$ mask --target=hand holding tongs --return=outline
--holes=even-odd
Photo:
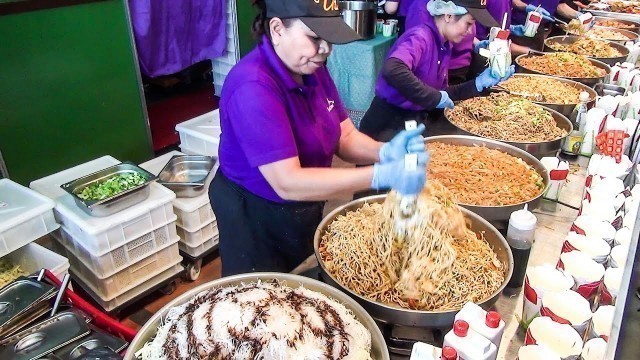
[[[503,92],[507,93],[511,95],[518,96],[526,98],[529,98],[533,101],[540,102],[544,101],[541,94],[533,94],[517,92],[510,91],[510,90],[504,87],[499,84],[497,84],[491,88],[491,90]]]

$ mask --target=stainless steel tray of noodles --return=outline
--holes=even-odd
[[[407,309],[378,302],[358,294],[336,280],[328,270],[319,252],[320,243],[330,224],[338,217],[360,208],[366,203],[383,203],[387,195],[376,195],[355,200],[337,208],[327,215],[320,223],[314,235],[314,251],[320,267],[322,279],[329,284],[348,294],[359,303],[376,320],[386,323],[405,326],[435,328],[433,327],[446,328],[453,324],[455,315],[460,309],[456,309],[441,311],[428,311]],[[470,223],[470,229],[477,233],[482,232],[486,240],[496,254],[499,261],[504,265],[505,273],[505,279],[498,289],[488,297],[475,303],[486,309],[492,308],[511,277],[513,270],[513,255],[504,237],[490,223],[471,211],[461,208],[465,217]]]
[[[456,125],[452,120],[451,109],[446,109],[444,112],[445,117],[451,124],[462,132],[462,133],[471,135],[480,139],[485,139],[507,144],[522,150],[529,154],[530,154],[537,158],[541,158],[545,156],[555,156],[558,150],[560,150],[564,139],[573,129],[573,125],[567,117],[557,111],[552,109],[549,107],[537,104],[549,112],[550,112],[558,127],[566,131],[567,135],[557,139],[541,142],[522,142],[506,141],[495,139],[484,138],[477,134],[472,133]],[[589,91],[591,96],[593,90]]]
[[[596,17],[604,17],[630,21],[633,22],[640,22],[640,14],[636,14],[622,13],[602,10],[592,9],[585,9],[585,11],[589,12]]]
[[[138,332],[128,347],[124,360],[131,360],[138,359],[135,355],[148,341],[152,340],[170,309],[188,302],[200,292],[221,287],[238,285],[251,282],[276,280],[281,284],[291,287],[303,286],[307,289],[321,293],[339,302],[352,311],[359,322],[370,331],[372,344],[371,358],[378,360],[390,360],[389,353],[385,341],[379,328],[373,319],[363,307],[344,293],[327,284],[304,276],[282,273],[257,273],[243,274],[226,277],[201,285],[177,297],[166,305],[149,319]]]
[[[578,82],[562,78],[555,77],[547,75],[531,74],[526,74],[521,73],[512,75],[512,78],[537,78],[545,80],[552,79],[570,86],[582,92],[588,92],[590,99],[589,105],[594,104],[597,96],[596,90],[588,86]],[[571,115],[575,107],[579,103],[576,101],[567,104],[561,103],[553,103],[533,101],[533,102],[549,109],[557,111],[568,119]]]
[[[523,66],[520,63],[521,60],[528,57],[539,56],[542,54],[529,53],[531,54],[524,54],[519,56],[515,58],[516,70],[518,73],[522,73],[537,74],[551,76],[557,78],[562,78],[578,82],[584,84],[588,86],[593,86],[598,83],[603,82],[607,75],[611,74],[611,69],[609,65],[595,59],[587,58],[594,66],[604,69],[606,73],[602,76],[596,77],[580,77],[558,76],[552,75],[535,70],[530,69]]]
[[[622,24],[630,26],[625,28],[620,28],[613,26],[602,26],[604,27],[608,27],[625,30],[640,34],[640,15],[637,20],[629,20],[616,18],[609,16],[594,16],[594,21],[601,21],[612,20]]]
[[[469,204],[459,203],[459,205],[467,209],[480,216],[487,221],[508,221],[511,213],[523,208],[526,203],[529,209],[535,209],[539,204],[544,193],[550,185],[550,180],[549,173],[539,160],[523,150],[500,141],[486,139],[472,136],[450,135],[429,137],[424,140],[426,144],[437,142],[455,145],[467,146],[471,147],[476,146],[483,146],[489,149],[493,149],[501,151],[507,154],[520,159],[533,168],[543,179],[543,187],[539,195],[525,202],[510,205],[498,206],[484,206]]]
[[[619,62],[621,63],[626,61],[626,59],[629,54],[629,49],[625,46],[616,42],[605,40],[601,40],[619,52],[622,55],[615,57],[600,57],[585,55],[586,56],[612,66]],[[556,36],[545,39],[544,44],[545,51],[553,52],[562,51],[554,49],[554,45],[571,45],[584,37],[568,35],[566,36]]]

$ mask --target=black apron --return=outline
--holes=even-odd
[[[360,122],[359,127],[359,131],[378,141],[385,142],[389,141],[398,133],[404,129],[405,121],[410,120],[415,120],[419,123],[425,123],[429,114],[425,111],[417,111],[404,109],[389,103],[385,99],[375,96],[369,108]]]
[[[219,231],[220,252],[222,263],[222,277],[242,273],[267,271],[272,272],[290,272],[314,253],[313,244],[314,233],[322,218],[324,202],[297,202],[277,203],[255,195],[228,179],[219,168],[209,188],[209,195]]]

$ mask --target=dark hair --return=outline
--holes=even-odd
[[[270,39],[271,37],[269,26],[270,21],[272,18],[267,18],[266,4],[265,0],[251,0],[253,5],[258,8],[258,14],[255,18],[252,25],[252,33],[254,37],[258,39],[265,35]],[[289,27],[295,19],[291,18],[282,19],[282,20],[285,27]]]

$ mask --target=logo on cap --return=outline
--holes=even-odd
[[[337,2],[337,0],[323,0],[324,4],[323,5],[324,10],[327,11],[337,11],[339,10]],[[315,3],[318,4],[320,3],[320,0],[314,0]],[[482,0],[485,1],[486,4],[486,0]]]

